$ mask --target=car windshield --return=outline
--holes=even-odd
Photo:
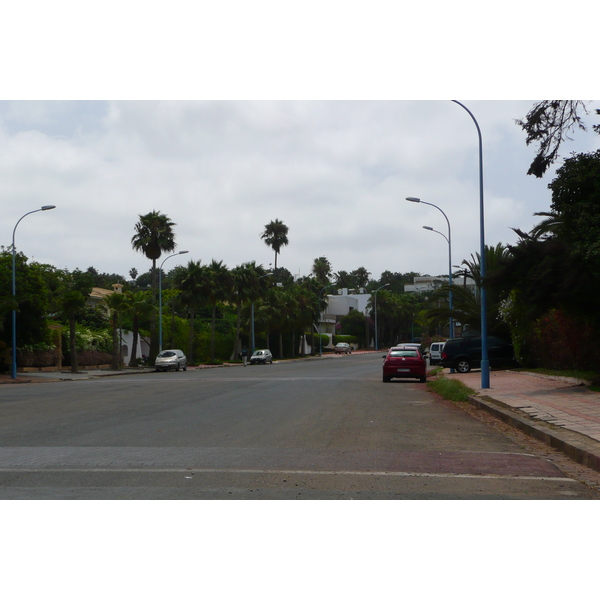
[[[176,353],[172,351],[164,351],[159,354],[159,358],[170,357],[176,356]]]
[[[262,355],[264,353],[261,351],[255,351],[253,355],[256,356]]]
[[[390,357],[417,357],[418,355],[417,351],[415,350],[405,349],[407,350],[394,350],[390,351]]]

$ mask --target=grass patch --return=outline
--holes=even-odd
[[[427,383],[430,389],[441,396],[453,402],[466,402],[469,400],[469,396],[474,394],[476,391],[470,388],[457,379],[448,379],[444,377],[439,377]]]

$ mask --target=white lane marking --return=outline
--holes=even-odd
[[[38,468],[0,467],[0,472],[13,472],[42,473],[55,472],[59,473],[76,472],[109,473],[173,473],[198,474],[207,473],[270,475],[306,475],[315,476],[324,475],[328,476],[335,475],[357,476],[400,477],[449,478],[466,479],[492,479],[575,482],[573,478],[540,476],[483,475],[475,474],[440,473],[407,472],[371,471],[348,471],[344,470],[332,471],[306,470],[273,470],[265,469],[189,468],[185,469],[171,468],[66,468]]]

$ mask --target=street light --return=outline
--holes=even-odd
[[[478,123],[474,116],[468,108],[457,100],[451,100],[455,103],[462,107],[470,116],[475,124],[477,130],[479,143],[479,176],[480,198],[480,278],[481,276],[480,292],[481,326],[482,348],[481,373],[481,385],[482,389],[486,389],[490,387],[490,376],[488,350],[486,304],[486,293],[484,283],[486,274],[484,220],[484,202],[483,179],[483,161],[482,140],[481,131]]]
[[[252,300],[251,305],[251,354],[255,353],[254,352],[255,346],[255,339],[254,316],[254,300]],[[257,278],[258,280],[275,274],[271,272],[261,276]]]
[[[381,289],[391,284],[387,283],[375,290],[374,295],[374,317],[375,325],[374,323],[375,331],[375,349],[377,352],[378,348],[378,344],[377,321],[377,292]]]
[[[168,256],[162,261],[162,262],[159,268],[159,352],[163,351],[162,350],[162,340],[163,342],[162,333],[162,267],[167,260],[172,257],[187,253],[190,251],[181,251]]]
[[[337,284],[333,283],[326,286],[322,288],[319,294],[318,304],[320,312],[319,315],[319,344],[320,348],[319,355],[321,358],[322,354],[322,350],[321,329],[321,314],[322,314],[320,309],[321,295],[324,290]]]
[[[449,285],[452,286],[452,270],[451,247],[451,229],[449,219],[443,210],[439,207],[437,205],[426,202],[414,197],[407,197],[406,200],[412,202],[425,204],[435,208],[441,212],[446,220],[448,229],[448,237],[438,231],[435,233],[439,233],[447,240],[449,249]],[[454,321],[451,315],[449,322],[449,332],[450,338],[454,338]],[[449,294],[449,308],[451,312],[453,308],[453,298],[451,288]],[[424,226],[424,228],[435,232],[431,227]]]
[[[29,212],[23,215],[17,222],[13,230],[12,239],[12,294],[13,300],[16,304],[16,258],[15,235],[17,227],[23,218],[28,215],[37,212],[50,210],[55,208],[55,205],[46,205],[38,209]],[[16,380],[17,376],[16,337],[16,309],[13,307],[12,314],[12,350],[11,373],[11,378]]]

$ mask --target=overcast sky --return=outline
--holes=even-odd
[[[127,275],[132,267],[144,273],[151,263],[130,245],[138,215],[157,209],[175,222],[177,250],[189,250],[189,254],[168,260],[166,270],[190,260],[222,260],[229,268],[251,260],[268,267],[275,257],[260,237],[267,222],[280,218],[289,228],[289,245],[283,248],[277,263],[297,275],[309,275],[314,257],[327,256],[334,272],[364,267],[377,279],[384,270],[436,274],[448,272],[448,244],[442,236],[422,228],[428,225],[448,236],[447,224],[441,212],[432,207],[406,202],[406,196],[415,196],[440,207],[450,219],[453,265],[479,251],[478,139],[475,125],[464,109],[448,100],[414,101],[4,101],[0,102],[0,194],[3,216],[0,228],[1,245],[10,246],[13,226],[24,213],[47,204],[57,205],[55,210],[27,216],[17,228],[16,247],[32,259],[71,270],[93,266],[100,271]],[[525,174],[535,152],[514,120],[525,116],[533,101],[462,101],[473,112],[481,127],[484,151],[485,233],[487,244],[515,242],[514,226],[528,231],[539,219],[532,213],[549,209],[552,170],[541,180]],[[597,149],[598,135],[580,132],[560,153]]]

